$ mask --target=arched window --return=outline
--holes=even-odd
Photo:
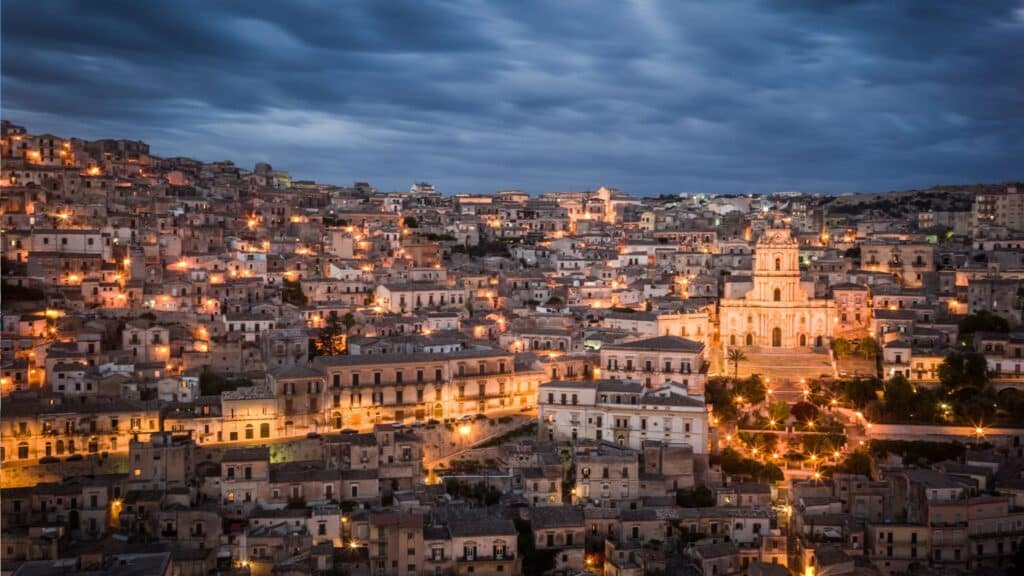
[[[752,346],[753,344],[753,335],[748,333],[746,336],[746,345],[748,346]]]
[[[776,257],[774,261],[774,268],[777,272],[781,270],[781,259],[777,257]]]
[[[773,294],[773,300],[777,302],[781,301],[781,289],[777,288],[775,288]]]
[[[801,333],[799,341],[799,345],[802,347],[806,346],[806,335],[802,334]]]

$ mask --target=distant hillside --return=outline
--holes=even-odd
[[[821,204],[831,216],[853,215],[886,218],[916,218],[916,214],[923,211],[970,211],[975,194],[1001,191],[1013,183],[994,184],[942,185],[924,189],[858,194],[822,198]]]

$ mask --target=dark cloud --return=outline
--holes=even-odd
[[[750,0],[723,2],[636,1],[631,3],[547,2],[406,2],[248,1],[102,2],[34,0],[2,3],[2,115],[33,130],[89,137],[123,137],[149,140],[157,154],[233,159],[244,165],[265,159],[299,177],[339,183],[367,179],[384,189],[405,189],[413,180],[428,179],[447,192],[485,192],[515,185],[534,192],[609,184],[635,193],[880,190],[942,183],[1020,179],[1024,122],[1024,3],[1008,2]]]

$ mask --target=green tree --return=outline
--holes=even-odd
[[[885,384],[884,391],[885,413],[891,418],[897,420],[908,420],[914,408],[914,389],[902,373],[896,373]]]
[[[815,419],[819,412],[818,408],[812,403],[803,401],[794,404],[790,410],[791,415],[797,420],[805,423]]]
[[[336,314],[329,314],[325,326],[321,328],[317,336],[314,354],[321,356],[329,356],[340,355],[345,351],[346,345],[346,331],[343,327]]]
[[[937,422],[941,420],[941,411],[938,406],[941,402],[941,397],[939,392],[932,389],[918,386],[915,391],[914,408],[910,416],[915,420],[922,422]]]
[[[737,413],[737,409],[727,388],[721,380],[718,381],[710,380],[705,389],[706,402],[711,405],[713,414],[722,422],[732,421],[736,419]]]
[[[342,323],[347,331],[345,332],[351,331],[352,327],[354,326],[356,322],[354,316],[351,312],[347,312],[342,318]]]
[[[874,358],[879,354],[880,348],[875,338],[869,335],[860,339],[856,347],[856,353],[864,358],[869,359]]]
[[[854,378],[845,384],[842,389],[842,393],[848,401],[858,408],[862,408],[870,401],[877,399],[877,393],[882,387],[881,382],[876,378]]]
[[[852,351],[851,343],[846,338],[837,338],[832,341],[831,346],[834,356],[838,359],[848,356]]]
[[[723,472],[731,476],[750,478],[754,481],[781,481],[784,477],[782,471],[776,466],[769,464],[763,464],[755,460],[744,457],[731,448],[725,448],[716,460]]]
[[[406,216],[403,220],[404,226],[407,228],[419,228],[419,224],[417,219],[413,216]]]
[[[743,397],[745,401],[751,404],[758,404],[764,401],[766,397],[767,388],[759,376],[753,375],[746,379],[735,381],[733,387],[733,393]]]
[[[747,359],[745,352],[741,349],[737,348],[732,348],[728,353],[728,361],[733,365],[734,371],[734,378],[738,378],[738,368],[739,364]]]
[[[954,394],[967,389],[982,391],[989,383],[989,376],[986,359],[983,354],[973,351],[956,351],[948,354],[939,367],[938,371],[939,379],[945,392],[949,394]]]
[[[693,508],[714,507],[715,501],[712,491],[703,485],[699,485],[692,489],[681,489],[676,491],[676,502],[680,507],[689,508]]]
[[[283,301],[297,306],[305,306],[307,303],[307,299],[302,290],[300,281],[297,280],[293,281],[284,279],[281,291],[281,296]]]
[[[862,451],[858,451],[850,454],[836,467],[835,471],[843,473],[858,474],[871,477],[871,456],[867,453]]]
[[[959,322],[958,327],[960,340],[968,344],[972,343],[974,334],[978,332],[991,332],[1006,333],[1010,331],[1010,326],[1007,320],[999,316],[987,311],[980,311],[980,312],[966,316]]]
[[[790,409],[788,404],[783,401],[777,401],[770,404],[768,408],[769,418],[775,421],[779,424],[781,424],[787,419],[790,414]]]

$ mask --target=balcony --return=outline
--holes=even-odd
[[[458,374],[452,376],[452,380],[457,381],[468,380],[501,376],[511,376],[512,372],[508,370],[503,371],[488,371],[472,373]]]
[[[388,463],[383,463],[379,465],[378,476],[383,479],[388,478],[412,478],[415,471],[415,462],[411,462]]]
[[[1016,536],[1024,534],[1024,528],[1007,527],[1002,529],[986,529],[970,532],[967,537],[974,539],[982,538],[1003,537]]]
[[[473,555],[464,555],[456,557],[459,563],[467,563],[469,562],[480,563],[503,562],[515,560],[515,554],[505,552],[504,554],[491,556]]]

